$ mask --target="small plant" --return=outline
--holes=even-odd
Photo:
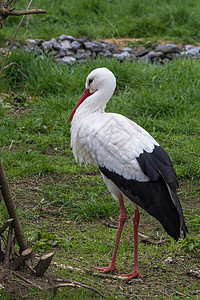
[[[200,255],[200,234],[197,234],[199,235],[193,237],[189,236],[186,237],[185,240],[183,240],[182,244],[182,248],[187,251],[189,251],[195,253],[199,253]]]
[[[31,232],[31,236],[29,240],[30,241],[34,249],[35,250],[43,252],[43,251],[57,247],[61,246],[65,248],[67,248],[68,247],[70,242],[67,240],[63,238],[60,238],[53,234],[48,232],[43,232],[39,230],[38,230],[35,235],[35,237],[34,237]]]

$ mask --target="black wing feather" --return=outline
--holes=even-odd
[[[110,171],[104,167],[99,167],[100,170],[107,178],[112,180],[115,184],[128,198],[148,212],[148,213],[156,218],[163,226],[169,235],[173,237],[176,241],[180,236],[180,231],[182,231],[185,238],[185,236],[187,231],[180,202],[177,195],[176,190],[178,183],[176,174],[172,164],[167,154],[161,146],[155,146],[153,152],[149,153],[145,151],[137,158],[137,160],[142,170],[150,179],[148,182],[141,182],[131,179],[128,180],[122,176],[112,171]]]

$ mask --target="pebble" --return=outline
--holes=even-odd
[[[157,44],[159,45],[152,44],[150,49],[139,50],[136,48],[126,47],[121,50],[119,50],[115,44],[104,41],[90,41],[85,37],[76,39],[72,36],[63,34],[61,36],[51,38],[48,42],[42,39],[27,39],[25,46],[18,43],[19,42],[14,43],[13,49],[17,49],[21,51],[25,51],[27,53],[33,51],[42,58],[50,52],[53,56],[55,61],[63,63],[72,64],[80,62],[84,62],[89,59],[94,59],[99,56],[107,58],[114,58],[122,62],[125,60],[132,60],[152,64],[163,64],[176,59],[191,58],[189,59],[200,58],[200,47],[196,47],[191,45],[187,45],[181,48],[174,44]],[[6,48],[1,51],[1,55],[7,52],[7,48]],[[7,47],[9,46],[9,42],[6,42]]]

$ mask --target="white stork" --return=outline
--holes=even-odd
[[[106,68],[99,68],[92,71],[88,76],[86,80],[86,89],[66,122],[72,120],[71,133],[71,144],[74,156],[77,162],[86,164],[94,163],[98,166],[104,181],[112,195],[118,199],[120,207],[119,227],[117,234],[113,256],[110,265],[104,268],[97,268],[101,273],[118,271],[116,264],[116,259],[117,251],[124,223],[127,217],[124,204],[124,198],[129,200],[134,208],[133,225],[134,223],[134,269],[132,273],[124,275],[126,280],[139,276],[143,278],[139,271],[138,262],[138,234],[139,214],[138,205],[159,221],[170,236],[177,240],[180,238],[182,232],[184,238],[187,231],[180,202],[177,195],[176,190],[178,186],[177,177],[172,164],[167,154],[148,132],[132,121],[124,116],[119,114],[105,112],[106,105],[114,92],[116,85],[116,79],[112,72]]]

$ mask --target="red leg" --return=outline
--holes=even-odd
[[[116,266],[116,257],[119,243],[120,239],[124,224],[126,220],[127,216],[124,204],[123,197],[121,194],[119,200],[120,209],[119,226],[116,238],[115,246],[112,259],[110,264],[108,267],[100,268],[98,267],[94,267],[94,268],[99,270],[100,273],[113,272],[116,270],[118,273],[118,269]]]
[[[128,274],[122,275],[120,276],[124,276],[127,277],[123,280],[129,280],[133,278],[138,277],[138,276],[143,279],[143,278],[139,271],[138,262],[138,230],[139,220],[140,216],[138,208],[134,210],[134,215],[132,220],[134,225],[134,268],[133,272]]]

